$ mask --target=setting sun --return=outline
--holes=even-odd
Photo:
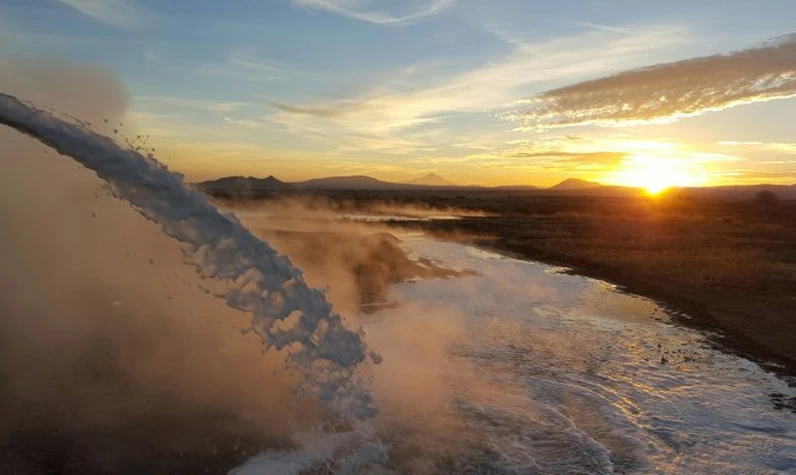
[[[638,155],[626,163],[610,177],[610,181],[623,186],[643,188],[651,195],[656,195],[669,188],[678,187],[696,186],[705,182],[704,177],[699,170],[686,167],[681,160],[658,157]]]

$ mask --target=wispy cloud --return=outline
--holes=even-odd
[[[268,101],[272,106],[285,113],[321,118],[330,118],[343,117],[352,113],[356,113],[368,108],[368,102],[342,101],[314,106],[293,106],[273,101]]]
[[[725,146],[736,147],[744,149],[768,151],[777,152],[789,155],[796,155],[796,142],[773,142],[751,141],[722,141],[717,144]]]
[[[55,0],[58,2],[75,9],[82,13],[108,25],[120,28],[132,28],[141,24],[143,18],[149,16],[148,12],[139,7],[130,0]]]
[[[718,111],[749,103],[796,97],[796,33],[773,41],[758,47],[726,54],[703,57],[638,69],[545,92],[529,99],[525,108],[512,116],[524,121],[528,125],[539,128],[584,125],[591,124],[608,126],[641,123],[654,123],[669,122],[710,111]]]
[[[305,134],[367,137],[387,139],[414,132],[422,126],[437,126],[460,114],[504,111],[525,91],[567,78],[588,76],[621,69],[638,64],[649,56],[658,54],[670,47],[693,40],[686,29],[678,27],[653,27],[630,34],[602,31],[594,31],[583,35],[533,44],[517,44],[509,54],[501,60],[443,79],[438,83],[408,90],[380,85],[357,96],[337,100],[299,104],[270,103],[276,110],[269,120],[292,131]]]
[[[383,25],[397,25],[413,23],[427,17],[441,13],[454,5],[457,0],[417,0],[394,2],[395,5],[407,5],[403,9],[396,11],[388,11],[367,8],[369,4],[374,2],[367,0],[289,0],[294,4],[311,9],[328,11],[351,18],[371,23]]]
[[[165,96],[137,96],[132,99],[138,106],[148,106],[154,108],[183,108],[208,111],[213,112],[230,112],[238,110],[242,108],[254,105],[254,103],[248,102],[223,101]]]
[[[518,151],[513,153],[507,154],[508,157],[522,159],[530,159],[537,162],[552,163],[586,164],[599,165],[618,165],[627,154],[626,152],[594,152],[582,153],[559,151],[536,152]]]
[[[235,51],[226,55],[222,62],[204,64],[198,68],[197,73],[208,76],[253,82],[270,81],[296,75],[291,66],[279,61],[258,57],[248,52],[242,51]]]
[[[721,184],[757,184],[764,183],[769,184],[792,185],[796,186],[796,168],[791,168],[787,170],[774,171],[751,169],[743,169],[723,170],[716,173]]]

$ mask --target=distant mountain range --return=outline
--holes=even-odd
[[[290,190],[386,190],[401,189],[450,188],[473,188],[471,187],[462,187],[435,174],[431,173],[407,183],[388,182],[364,175],[329,177],[309,180],[301,182],[289,183],[281,181],[272,176],[263,179],[252,177],[232,176],[198,183],[197,187],[206,192],[217,193],[240,194],[270,192]]]
[[[515,191],[602,196],[631,196],[645,193],[641,188],[617,186],[608,186],[595,182],[572,178],[563,181],[549,188],[539,188],[532,186],[509,186],[487,187],[458,185],[438,175],[431,173],[406,183],[388,182],[364,175],[329,177],[293,183],[284,182],[272,176],[264,178],[233,176],[197,183],[196,187],[207,193],[221,195],[252,195],[277,192],[304,190],[383,190],[427,190],[440,189],[470,191],[476,190]],[[676,189],[671,192],[684,196],[739,200],[751,199],[758,193],[765,190],[772,191],[781,199],[792,200],[796,199],[796,185],[776,185],[760,184]]]
[[[444,188],[451,189],[489,189],[512,190],[536,190],[538,187],[527,185],[491,187],[483,187],[472,185],[459,185],[436,174],[430,173],[405,183],[384,181],[365,175],[342,176],[321,178],[291,183],[282,181],[272,176],[264,178],[233,176],[206,181],[194,184],[203,191],[214,193],[235,193],[239,194],[293,190],[384,190]]]
[[[254,193],[266,191],[284,191],[296,189],[295,186],[288,183],[283,182],[271,175],[266,178],[262,178],[237,176],[225,177],[196,184],[202,191],[214,193],[245,194],[248,193]]]

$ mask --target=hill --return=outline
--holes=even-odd
[[[415,185],[438,187],[443,186],[458,186],[457,184],[438,175],[434,173],[429,173],[425,175],[414,180],[409,181],[408,184]]]
[[[353,190],[357,189],[364,190],[380,190],[404,188],[410,185],[388,182],[364,175],[357,175],[353,176],[343,176],[323,178],[308,180],[303,182],[293,183],[298,189],[321,190],[340,190],[349,189]]]
[[[296,189],[293,185],[283,182],[271,175],[266,178],[262,178],[237,176],[231,176],[203,182],[196,184],[200,190],[208,193],[223,194],[247,194],[268,192],[287,191]]]
[[[582,190],[598,188],[603,187],[603,185],[599,183],[573,178],[568,178],[557,184],[547,189],[556,190],[560,191],[569,190]]]

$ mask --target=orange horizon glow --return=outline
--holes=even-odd
[[[429,173],[434,173],[463,186],[536,186],[542,188],[553,186],[569,178],[574,178],[609,185],[643,188],[651,195],[657,195],[671,188],[771,183],[789,185],[793,182],[785,178],[773,179],[769,177],[739,176],[734,170],[736,157],[707,152],[683,143],[668,141],[634,140],[608,138],[587,143],[583,141],[562,146],[560,152],[574,155],[591,153],[596,150],[605,150],[625,157],[617,162],[582,166],[576,165],[569,169],[552,164],[523,162],[510,172],[497,168],[495,173],[484,173],[488,168],[467,168],[454,162],[445,162],[433,167],[404,167],[370,163],[367,159],[341,161],[335,156],[328,156],[322,152],[302,153],[290,150],[226,143],[202,143],[189,146],[170,144],[160,147],[158,155],[163,156],[170,167],[185,174],[188,181],[201,181],[236,175],[263,177],[272,175],[286,183],[337,176],[367,175],[380,180],[397,183],[405,183]],[[492,158],[501,161],[503,150],[496,150],[493,157],[481,153],[476,159],[488,165]]]

